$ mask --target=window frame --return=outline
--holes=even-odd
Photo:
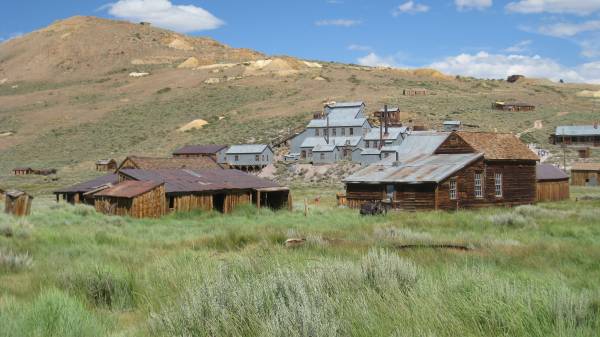
[[[503,174],[500,172],[496,172],[494,175],[494,183],[495,197],[498,198],[503,198]]]
[[[483,179],[483,172],[475,172],[474,177],[474,197],[477,199],[482,199],[484,198]]]
[[[316,136],[320,136],[320,132],[319,128],[315,128],[314,135]]]
[[[349,135],[352,136],[354,135],[354,132],[353,128],[349,128]]]
[[[453,178],[449,180],[449,196],[450,200],[456,200],[458,199],[457,180],[456,178]]]
[[[234,161],[237,161],[235,162],[239,161],[239,155],[235,155],[234,157]]]

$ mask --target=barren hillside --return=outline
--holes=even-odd
[[[431,127],[438,127],[444,119],[458,119],[476,129],[506,131],[522,134],[523,139],[549,147],[546,136],[558,124],[590,123],[593,119],[594,96],[585,93],[599,91],[598,86],[554,83],[544,80],[525,79],[513,84],[502,81],[452,77],[430,69],[407,70],[376,68],[302,60],[290,57],[267,56],[250,50],[230,48],[210,39],[190,37],[145,25],[87,17],[74,17],[0,45],[0,186],[34,187],[44,180],[36,177],[18,178],[10,177],[10,169],[16,166],[52,167],[59,169],[58,181],[45,183],[44,191],[93,174],[93,162],[101,158],[122,158],[128,154],[165,155],[184,143],[265,142],[291,128],[302,126],[325,100],[364,100],[372,111],[385,103],[401,106],[404,119],[413,119]],[[491,110],[489,105],[496,100],[515,100],[533,103],[538,108],[533,112],[514,113]],[[414,97],[403,96],[402,91],[407,88],[426,88],[430,95]],[[183,132],[180,128],[198,119],[208,123],[200,129]]]

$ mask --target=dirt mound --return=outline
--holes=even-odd
[[[436,79],[445,80],[450,80],[454,79],[452,76],[446,75],[439,71],[434,69],[422,68],[424,69],[416,69],[412,71],[415,76],[427,77],[431,77]]]
[[[599,98],[600,98],[600,91],[596,91],[585,90],[578,92],[576,95],[579,97]]]
[[[181,38],[176,37],[176,38],[172,39],[174,40],[168,44],[168,47],[179,50],[188,51],[194,50],[195,48],[189,43],[188,42]]]
[[[200,119],[196,119],[185,125],[179,128],[178,131],[183,132],[195,129],[202,129],[204,126],[209,124],[206,120]]]
[[[198,59],[194,57],[191,57],[189,58],[178,66],[178,68],[195,68],[199,66],[199,61]]]

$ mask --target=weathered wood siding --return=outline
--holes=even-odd
[[[570,198],[570,189],[568,180],[560,180],[556,181],[542,181],[537,183],[537,201],[542,202],[557,201],[566,200]]]
[[[396,185],[395,188],[393,207],[397,209],[409,211],[428,210],[435,209],[436,205],[435,195],[436,185],[433,183],[427,183],[425,184],[418,184],[414,185],[410,184]]]
[[[95,199],[95,207],[97,211],[108,215],[129,216],[136,218],[157,218],[163,216],[166,212],[166,201],[164,184],[150,191],[133,198],[121,198],[100,196]]]
[[[456,154],[475,153],[476,151],[466,142],[459,136],[455,134],[451,134],[438,148],[435,152],[435,154]]]
[[[210,194],[189,194],[187,195],[172,196],[169,198],[173,198],[173,206],[172,211],[181,212],[187,212],[195,210],[210,211],[213,209],[213,196]]]
[[[225,197],[223,208],[223,213],[230,213],[238,206],[252,203],[252,193],[249,191],[246,192],[228,192]]]
[[[15,198],[6,195],[5,202],[5,213],[17,216],[25,216],[29,215],[31,211],[31,207],[32,199],[29,195],[25,194]]]
[[[571,185],[578,186],[597,186],[599,182],[600,175],[598,171],[587,171],[571,170]]]
[[[363,203],[376,200],[382,200],[386,198],[385,189],[385,185],[375,184],[347,184],[347,188],[346,193],[347,203],[348,207],[353,208],[360,208]]]

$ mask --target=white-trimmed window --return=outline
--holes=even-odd
[[[338,129],[334,128],[332,130],[332,136],[334,136],[334,138],[337,134],[337,130]]]
[[[349,130],[349,134],[351,137],[354,133],[354,132],[353,128],[350,128]]]
[[[474,182],[474,190],[475,198],[483,198],[483,193],[482,176],[483,176],[481,172],[477,172],[475,173]]]
[[[325,153],[320,153],[320,159],[323,160],[325,159]]]
[[[346,135],[346,128],[341,128],[341,135],[344,136]]]
[[[450,200],[456,200],[457,198],[457,183],[456,179],[451,179],[449,182],[449,194]]]
[[[319,136],[320,134],[319,129],[317,128],[315,128],[315,136]]]
[[[366,140],[365,143],[365,147],[368,148],[369,148],[369,146],[370,144],[368,140]]]
[[[501,198],[503,195],[503,178],[502,173],[495,173],[494,177],[495,185],[495,195],[497,198]]]

